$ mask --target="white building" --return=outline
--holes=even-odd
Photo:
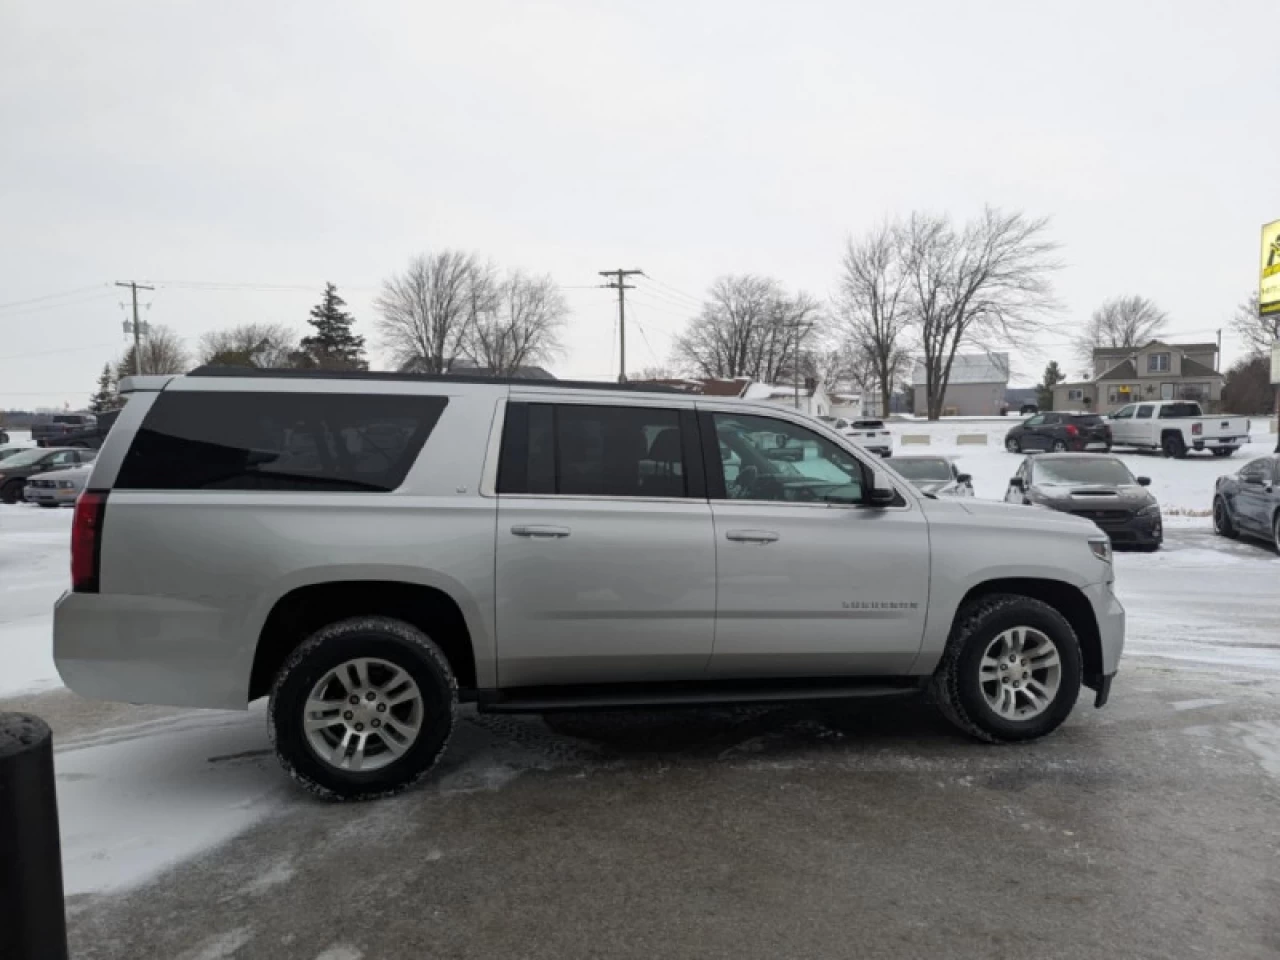
[[[942,416],[999,416],[1005,404],[1005,394],[1008,387],[1010,365],[1008,353],[957,354],[954,358],[942,405]],[[925,367],[923,361],[917,361],[912,376],[914,410],[917,415],[927,414],[928,409]]]

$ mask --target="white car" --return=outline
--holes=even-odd
[[[854,440],[866,449],[883,457],[892,457],[892,435],[882,420],[867,418],[855,419],[851,421],[831,416],[822,416],[817,418],[847,438]]]
[[[955,462],[948,457],[935,455],[898,456],[894,461],[894,469],[923,493],[938,496],[971,497],[975,496],[971,475],[960,471]]]
[[[1210,450],[1217,457],[1230,457],[1241,446],[1248,443],[1251,423],[1248,419],[1227,414],[1209,416],[1204,414],[1199,404],[1191,401],[1133,403],[1121,408],[1110,416],[1113,445],[1162,451],[1166,457],[1183,458],[1190,451]]]

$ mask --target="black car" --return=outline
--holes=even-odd
[[[1031,417],[1010,429],[1004,443],[1009,452],[1018,453],[1038,451],[1059,452],[1110,451],[1112,442],[1111,428],[1101,416],[1096,414],[1064,412],[1045,412]]]
[[[1214,530],[1219,534],[1228,537],[1243,535],[1269,540],[1280,551],[1280,478],[1280,456],[1272,455],[1251,461],[1234,474],[1219,477],[1216,483],[1213,507]]]
[[[1160,547],[1163,537],[1162,518],[1159,504],[1147,488],[1151,481],[1146,477],[1134,477],[1122,460],[1111,456],[1086,454],[1050,454],[1036,457],[1027,457],[1010,482],[1005,501],[1043,506],[1091,520],[1108,535],[1113,545],[1155,550]]]
[[[36,474],[73,467],[79,464],[94,461],[98,451],[63,448],[44,449],[37,448],[19,453],[0,462],[0,502],[14,504],[22,499],[27,478]]]

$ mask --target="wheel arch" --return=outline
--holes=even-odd
[[[274,601],[257,634],[247,694],[249,702],[268,694],[281,666],[296,647],[325,624],[360,615],[381,615],[403,620],[428,634],[445,655],[461,689],[473,690],[488,678],[482,662],[483,632],[452,592],[435,585],[398,579],[360,579],[319,580],[294,587]]]
[[[1044,602],[1059,612],[1072,627],[1080,644],[1085,685],[1094,690],[1101,679],[1103,659],[1100,629],[1091,603],[1080,588],[1063,581],[1044,578],[1018,577],[1004,577],[984,581],[970,588],[957,607],[952,625],[962,617],[967,607],[984,596],[1003,594],[1026,596]]]

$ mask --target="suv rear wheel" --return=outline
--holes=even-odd
[[[319,630],[294,651],[278,675],[271,694],[269,717],[271,738],[281,764],[302,786],[327,799],[366,800],[392,795],[423,779],[441,755],[454,728],[458,686],[443,653],[426,635],[408,623],[387,617],[367,616],[338,621]]]
[[[1069,623],[1056,609],[1038,600],[1020,595],[991,595],[966,606],[957,617],[948,645],[932,681],[932,691],[944,715],[957,727],[976,738],[994,743],[1026,741],[1043,736],[1057,728],[1070,713],[1080,692],[1082,661],[1078,640]]]

